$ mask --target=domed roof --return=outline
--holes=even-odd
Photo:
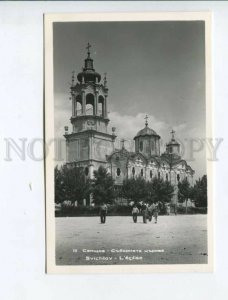
[[[171,135],[171,139],[167,145],[168,146],[176,145],[180,145],[181,144],[177,142],[174,135],[175,133],[176,132],[172,129],[171,133],[170,131]]]
[[[168,145],[167,143],[168,147],[170,145],[180,145],[175,139],[171,139],[173,140],[169,141]]]
[[[160,136],[152,129],[147,126],[144,127],[146,128],[141,129],[137,134],[134,139],[140,136],[156,136],[160,138]]]
[[[81,71],[77,76],[78,81],[81,82],[82,82],[84,78],[84,82],[86,83],[87,82],[100,82],[101,78],[101,75],[99,73],[95,72],[94,68],[93,70],[84,69],[82,73]]]

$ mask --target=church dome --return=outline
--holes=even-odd
[[[95,70],[93,69],[89,70],[84,68],[82,73],[81,71],[77,76],[78,81],[81,82],[84,80],[85,84],[87,82],[97,82],[99,83],[101,79],[101,75],[99,73],[95,72]]]
[[[167,146],[172,145],[180,145],[177,141],[172,139],[167,145]]]
[[[176,145],[180,145],[180,142],[179,144],[175,138],[174,133],[175,135],[175,131],[173,130],[172,129],[171,134],[172,135],[171,139],[167,145],[168,146]]]
[[[172,129],[171,134],[172,135],[171,139],[167,145],[166,143],[166,153],[171,154],[173,154],[179,156],[180,154],[180,143],[176,142],[178,141],[176,140],[174,135],[175,131],[173,130]]]
[[[146,125],[145,128],[141,129],[134,138],[134,139],[140,136],[156,136],[160,138],[160,136],[152,129]]]

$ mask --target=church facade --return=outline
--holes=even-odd
[[[148,121],[146,116],[145,127],[137,132],[134,138],[135,151],[128,151],[125,147],[123,139],[121,147],[116,148],[116,139],[115,128],[109,129],[108,106],[108,91],[106,73],[102,81],[100,74],[95,71],[90,53],[90,46],[88,43],[87,50],[87,57],[84,61],[84,66],[81,72],[77,74],[76,81],[73,73],[71,90],[72,112],[71,118],[72,130],[70,133],[68,126],[65,127],[66,150],[66,161],[67,165],[72,166],[83,167],[85,171],[85,175],[89,177],[93,177],[93,172],[101,166],[106,168],[112,176],[116,185],[122,185],[124,179],[140,176],[147,180],[151,180],[155,177],[170,181],[176,188],[178,183],[186,178],[192,186],[193,183],[194,171],[180,155],[180,145],[176,139],[173,130],[171,133],[171,140],[167,143],[164,153],[161,153],[160,144],[160,136],[152,129],[148,125]]]

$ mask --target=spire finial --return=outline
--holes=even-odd
[[[146,128],[148,125],[148,115],[146,115],[144,119],[146,120],[145,122]]]
[[[174,137],[175,131],[172,129],[171,133],[170,131],[172,138],[172,140],[175,140],[175,135]]]
[[[121,141],[122,145],[122,149],[125,149],[125,144],[124,146],[125,141],[124,137]]]
[[[107,74],[105,71],[104,76],[104,84],[105,88],[107,84],[107,76],[106,78]]]
[[[72,71],[72,87],[74,85],[75,73],[75,71]]]
[[[87,50],[88,58],[90,58],[90,50],[91,46],[89,42],[88,43],[86,48]]]

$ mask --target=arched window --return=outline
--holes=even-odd
[[[116,170],[117,176],[120,176],[121,173],[120,168],[117,168],[117,172]]]
[[[133,166],[132,171],[133,177],[135,174],[135,168]]]
[[[94,99],[94,95],[92,94],[87,94],[86,97],[86,115],[94,115],[95,113]]]
[[[166,181],[168,181],[168,173],[166,173]]]
[[[143,176],[143,169],[141,169],[141,176]]]
[[[76,115],[78,116],[82,114],[82,106],[80,102],[76,102]]]
[[[160,179],[160,172],[158,172],[158,179]]]
[[[88,176],[89,172],[89,168],[87,166],[85,169],[85,175]]]
[[[76,98],[76,115],[81,115],[82,113],[82,100],[81,95],[77,95]]]
[[[100,116],[104,116],[104,97],[103,96],[99,96],[98,99],[98,115]]]
[[[150,170],[150,178],[154,177],[153,176],[152,170]]]
[[[140,150],[141,151],[143,151],[143,141],[140,141],[140,146],[139,144]]]
[[[180,180],[180,176],[181,175],[177,174],[177,179],[178,183]]]

